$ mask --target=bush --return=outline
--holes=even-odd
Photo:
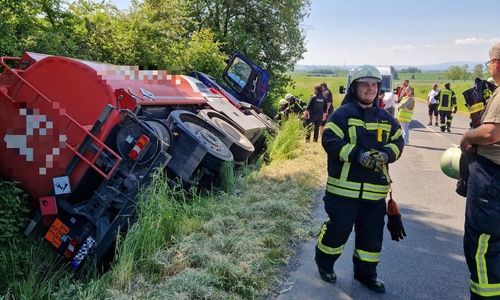
[[[22,190],[17,187],[18,182],[10,182],[0,179],[0,214],[3,218],[0,218],[0,243],[4,243],[9,239],[20,234],[21,230],[25,228],[28,220],[26,215],[30,212],[26,199],[26,195]]]

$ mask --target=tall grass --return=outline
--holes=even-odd
[[[266,139],[267,147],[267,151],[270,159],[273,161],[292,159],[298,156],[300,152],[297,151],[300,147],[299,141],[304,139],[306,131],[302,122],[297,115],[291,114],[288,119],[282,122],[280,132],[273,136],[268,134]]]

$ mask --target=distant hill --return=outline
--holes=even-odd
[[[474,67],[478,64],[483,64],[480,62],[454,61],[456,62],[447,62],[438,64],[430,65],[393,65],[397,72],[402,69],[406,69],[409,67],[415,67],[423,71],[444,71],[448,69],[452,66],[462,66],[466,64],[469,66],[468,71],[473,71]],[[346,66],[324,65],[296,65],[294,71],[309,71],[317,69],[349,69],[354,66]],[[379,64],[375,66],[380,66]]]

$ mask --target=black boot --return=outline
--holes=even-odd
[[[354,278],[367,287],[371,290],[377,293],[384,293],[385,291],[385,284],[375,276],[363,276],[365,277],[360,276],[355,273]]]
[[[318,262],[316,257],[315,256],[315,261],[318,268],[318,271],[320,275],[321,279],[329,283],[335,283],[336,281],[336,275],[333,269],[333,267],[331,272],[326,271],[319,266]]]

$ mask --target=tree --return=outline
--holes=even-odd
[[[468,64],[466,64],[461,67],[461,79],[465,80],[464,81],[468,80],[471,76],[471,72],[468,71]]]
[[[474,68],[473,72],[472,73],[472,77],[475,78],[483,78],[484,75],[483,64],[477,64]]]
[[[458,66],[450,66],[448,70],[446,70],[445,75],[446,78],[451,80],[454,81],[462,78],[462,69]]]
[[[300,23],[307,17],[311,2],[310,0],[289,0],[285,1],[263,0],[214,0],[210,1],[204,0],[185,0],[191,10],[190,15],[194,23],[193,32],[206,28],[210,28],[214,32],[215,40],[222,43],[221,51],[228,56],[234,51],[239,51],[267,70],[272,76],[269,94],[271,98],[280,98],[285,92],[286,86],[292,82],[291,77],[284,74],[289,70],[292,69],[299,60],[303,58],[303,54],[306,50],[305,45],[305,32]],[[265,110],[272,108],[273,104],[268,101],[263,105]]]

